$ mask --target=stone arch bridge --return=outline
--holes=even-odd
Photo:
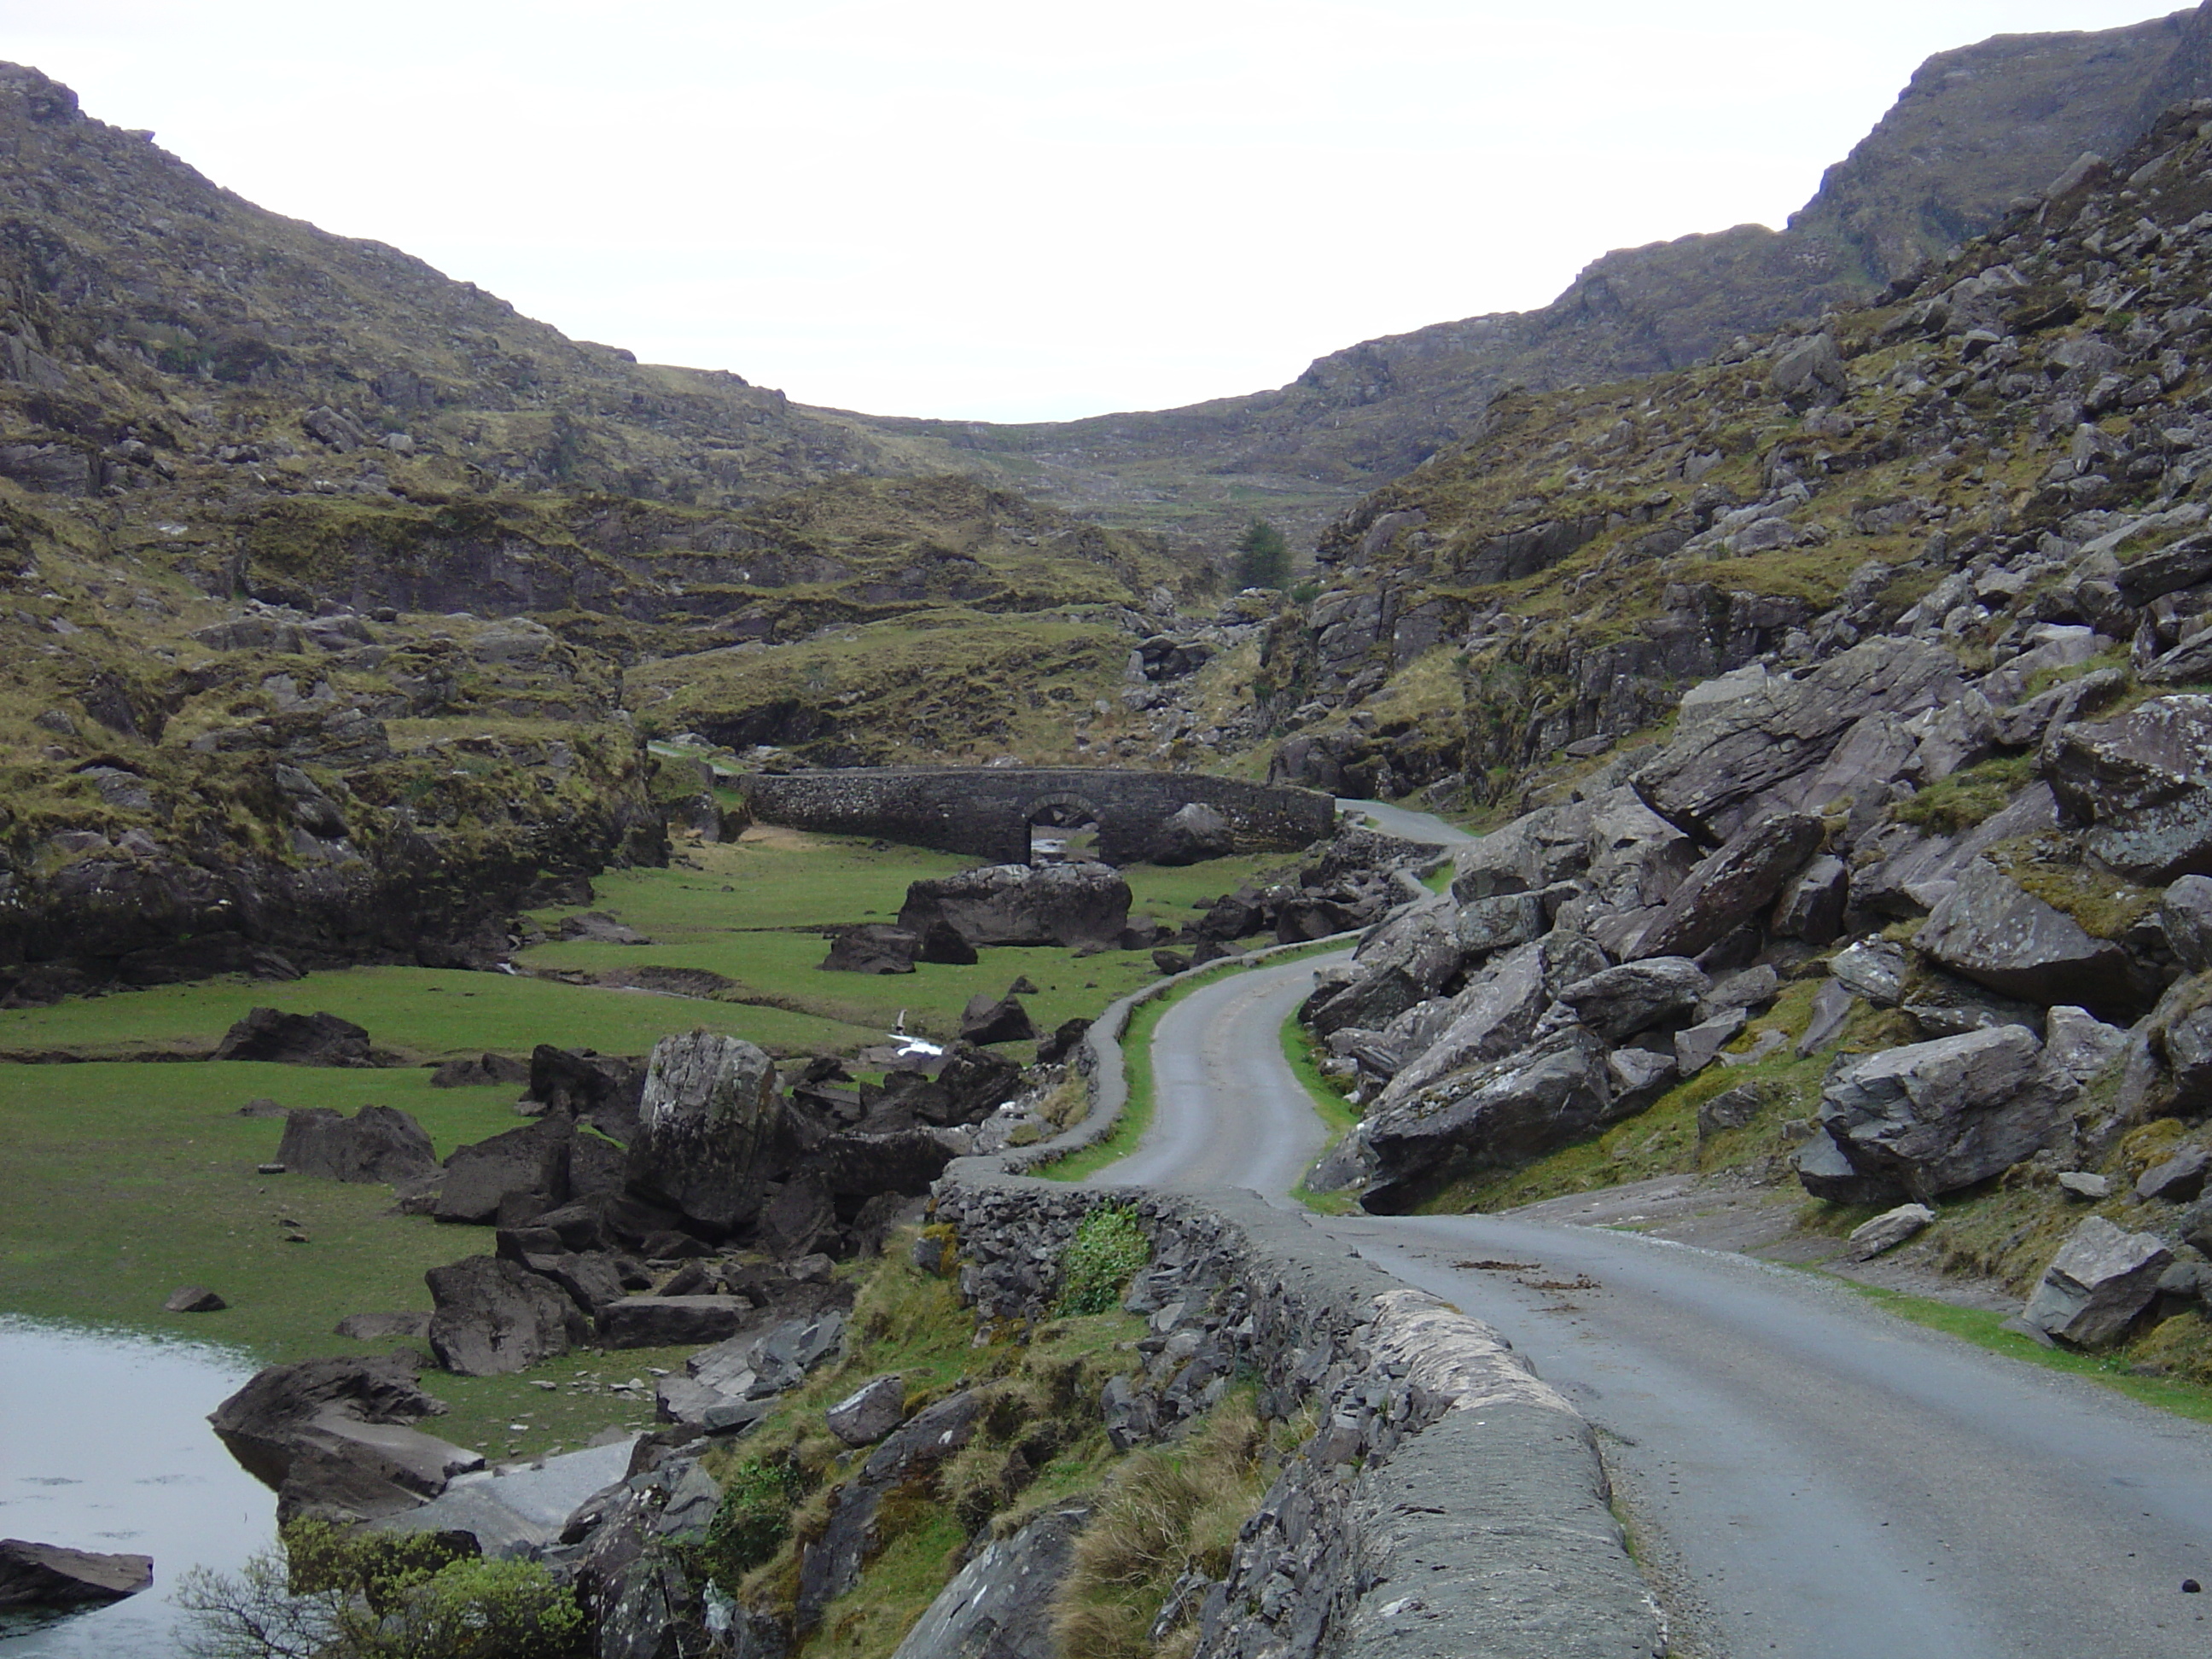
[[[1228,823],[1237,852],[1298,849],[1333,833],[1336,814],[1333,798],[1299,788],[1266,786],[1200,774],[1080,768],[837,769],[749,775],[738,783],[760,822],[802,830],[881,838],[1006,863],[1029,863],[1030,825],[1058,808],[1096,822],[1100,859],[1116,866],[1142,861],[1152,852],[1164,819],[1194,802],[1211,807]]]

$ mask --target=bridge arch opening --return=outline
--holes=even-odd
[[[1055,794],[1036,800],[1024,811],[1030,866],[1099,861],[1099,837],[1103,817],[1095,805],[1079,795]]]

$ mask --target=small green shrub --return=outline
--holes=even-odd
[[[732,1587],[750,1571],[772,1559],[789,1535],[793,1511],[805,1494],[806,1481],[802,1472],[787,1459],[745,1459],[726,1474],[722,1503],[693,1553],[701,1575]]]
[[[180,1580],[177,1602],[191,1616],[180,1648],[191,1659],[584,1659],[591,1647],[589,1622],[570,1591],[538,1562],[484,1559],[439,1536],[365,1533],[306,1522],[285,1528],[281,1550],[256,1554],[236,1576],[193,1570]]]
[[[1151,1246],[1133,1209],[1119,1206],[1104,1206],[1092,1211],[1082,1219],[1060,1261],[1060,1291],[1054,1311],[1061,1316],[1093,1315],[1111,1311],[1118,1304],[1127,1283],[1150,1259]]]

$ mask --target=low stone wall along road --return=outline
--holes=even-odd
[[[1891,1317],[1833,1280],[1624,1232],[1492,1216],[1377,1218],[1305,1218],[1315,1233],[1501,1330],[1598,1428],[1616,1486],[1639,1526],[1638,1552],[1674,1616],[1676,1652],[1830,1659],[2195,1659],[2212,1651],[2212,1595],[2183,1593],[2185,1579],[2212,1584],[2212,1426],[2154,1412],[2087,1381],[2021,1364]],[[1322,1138],[1279,1048],[1279,1025],[1310,984],[1316,961],[1256,969],[1191,996],[1162,1020],[1152,1042],[1158,1110],[1134,1154],[1092,1177],[1097,1184],[1249,1188],[1280,1205]]]

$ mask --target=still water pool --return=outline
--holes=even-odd
[[[164,1659],[175,1652],[181,1613],[169,1601],[181,1573],[194,1565],[232,1571],[274,1537],[274,1495],[238,1466],[206,1423],[205,1414],[252,1374],[253,1364],[222,1349],[0,1316],[0,1534],[91,1551],[150,1554],[155,1565],[153,1588],[117,1604],[52,1619],[0,1614],[0,1654],[9,1659]]]

